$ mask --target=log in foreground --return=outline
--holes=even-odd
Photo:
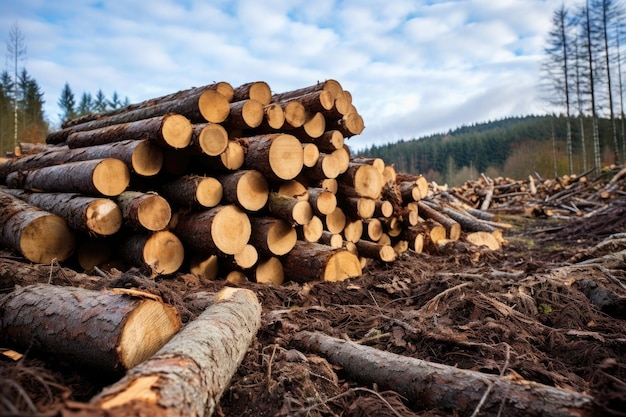
[[[221,396],[244,357],[261,324],[261,306],[255,294],[250,290],[227,287],[217,294],[216,302],[205,310],[198,318],[191,322],[150,359],[130,370],[125,377],[92,399],[92,403],[107,411],[108,416],[146,415],[157,416],[212,416]]]
[[[65,220],[58,216],[31,205],[15,197],[0,191],[0,235],[0,243],[19,252],[30,261],[38,263],[48,263],[53,260],[62,261],[66,260],[73,252],[75,240],[74,234],[67,224]]]
[[[158,296],[142,292],[119,289],[112,291],[93,291],[75,287],[63,287],[46,284],[37,284],[18,288],[0,300],[2,333],[9,342],[24,348],[32,347],[39,351],[54,355],[64,360],[109,373],[131,368],[147,359],[165,344],[181,327],[181,321],[176,309],[163,303]]]
[[[363,383],[371,384],[375,382],[381,390],[393,390],[406,397],[414,409],[425,409],[432,408],[453,410],[460,415],[470,415],[480,405],[480,415],[525,415],[571,417],[580,417],[598,415],[590,396],[529,381],[483,373],[398,355],[323,334],[303,331],[295,334],[292,343],[298,349],[322,355],[333,364],[341,366],[344,371]]]

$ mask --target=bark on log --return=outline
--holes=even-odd
[[[268,209],[271,214],[276,217],[284,220],[293,225],[304,225],[311,221],[314,214],[311,204],[305,200],[280,194],[276,192],[269,192]]]
[[[154,176],[160,171],[163,164],[163,152],[160,147],[151,141],[128,140],[109,144],[84,148],[70,149],[63,147],[57,147],[41,153],[22,158],[9,160],[4,163],[0,164],[0,180],[5,180],[9,173],[21,170],[35,169],[72,162],[109,158],[119,159],[126,163],[130,170],[142,176]]]
[[[327,130],[339,130],[346,139],[359,134],[363,131],[365,127],[363,119],[358,113],[350,113],[345,115],[341,118],[327,121]]]
[[[0,190],[0,232],[0,242],[4,245],[17,251],[30,261],[38,263],[49,263],[55,259],[60,262],[65,260],[73,253],[75,240],[74,234],[67,224],[65,220],[58,216],[33,206],[13,196],[6,194]]]
[[[219,123],[226,119],[230,110],[230,105],[228,99],[216,90],[205,90],[199,96],[195,95],[171,101],[162,102],[150,107],[124,109],[119,113],[106,116],[102,115],[93,120],[62,129],[47,135],[46,142],[50,144],[56,144],[65,142],[70,134],[81,131],[92,130],[110,126],[163,116],[170,114],[178,114],[187,118],[192,123],[202,123],[206,122]]]
[[[226,150],[228,146],[228,134],[226,130],[222,125],[213,123],[202,123],[193,125],[191,144],[205,154],[209,156],[218,156]]]
[[[341,84],[337,81],[333,79],[329,79],[322,82],[319,82],[313,85],[304,87],[297,89],[278,94],[273,95],[272,100],[278,102],[286,100],[303,96],[307,94],[313,93],[317,91],[329,91],[332,95],[333,98],[335,98],[341,94],[343,90]]]
[[[376,200],[370,198],[360,197],[344,197],[340,199],[340,204],[346,215],[351,218],[356,219],[367,219],[373,217],[376,207]]]
[[[76,132],[69,135],[66,142],[70,148],[79,148],[105,144],[128,140],[150,140],[155,142],[162,146],[177,149],[185,148],[190,144],[192,135],[192,126],[189,120],[184,116],[177,114],[167,114],[167,115],[126,123],[112,125],[96,129]]]
[[[303,171],[303,175],[310,180],[336,179],[342,172],[342,167],[341,162],[334,153],[329,154],[320,152],[320,154],[317,162],[314,166],[306,167]]]
[[[22,188],[30,190],[39,190],[49,192],[75,192],[87,195],[102,196],[116,196],[122,193],[130,183],[130,170],[121,160],[110,158],[103,159],[68,163],[22,172],[14,172],[8,175],[6,184],[13,188]]]
[[[251,236],[251,225],[249,217],[241,209],[234,205],[222,205],[203,211],[186,213],[180,213],[179,219],[174,229],[174,233],[182,239],[185,244],[199,253],[219,255],[221,253],[233,255],[244,249]]]
[[[265,105],[269,105],[272,100],[271,88],[265,81],[256,81],[243,84],[235,88],[232,100],[233,102],[251,99],[255,100]]]
[[[465,416],[480,408],[481,415],[534,415],[568,417],[575,417],[598,415],[599,410],[595,408],[593,398],[587,395],[557,388],[529,381],[483,373],[398,355],[348,341],[313,332],[298,332],[292,340],[292,345],[298,349],[322,355],[356,379],[367,384],[376,384],[381,390],[392,389],[407,398],[414,409],[430,408],[447,410]]]
[[[188,324],[152,357],[129,371],[123,379],[102,391],[91,402],[105,410],[111,416],[135,415],[140,412],[153,416],[211,416],[215,411],[220,398],[245,355],[261,324],[261,307],[256,296],[252,291],[244,289],[226,288],[218,293],[216,301],[197,318]]]
[[[166,343],[181,328],[181,321],[176,309],[163,303],[158,296],[138,291],[129,292],[122,289],[110,291],[93,291],[75,287],[64,287],[46,284],[37,284],[18,288],[0,300],[2,333],[9,342],[24,348],[32,348],[47,354],[53,354],[63,360],[109,373],[124,371],[146,360]]]
[[[422,201],[418,202],[419,211],[420,215],[434,220],[444,226],[447,234],[447,238],[455,241],[459,239],[461,232],[461,227],[459,223],[448,216],[434,209]]]
[[[282,258],[285,270],[289,272],[290,279],[301,283],[314,280],[331,281],[341,281],[349,278],[361,276],[362,272],[361,265],[357,256],[343,249],[334,249],[329,246],[316,243],[298,241],[293,249]]]
[[[290,180],[295,178],[303,169],[303,151],[301,143],[294,136],[287,134],[271,134],[267,135],[261,135],[248,138],[249,145],[247,153],[245,157],[245,165],[250,169],[255,169],[259,171],[270,180]]]
[[[161,188],[163,195],[170,201],[182,207],[190,208],[194,207],[199,208],[209,208],[217,206],[223,198],[223,189],[222,185],[216,178],[193,175],[186,175],[175,179],[164,184]]]
[[[315,139],[314,143],[318,146],[319,150],[323,152],[330,153],[338,149],[343,148],[344,144],[344,138],[340,131],[336,130],[327,130],[319,137]]]
[[[225,200],[230,203],[236,204],[246,210],[253,212],[260,210],[266,205],[269,195],[269,186],[265,177],[259,171],[253,170],[239,170],[229,174],[217,176],[217,178],[221,184],[224,191],[223,195]]]
[[[88,197],[73,193],[32,193],[19,189],[7,189],[3,192],[19,198],[31,205],[57,215],[65,220],[72,229],[99,236],[106,236],[111,235],[119,231],[122,225],[122,212],[117,204],[110,199],[93,197]]]
[[[171,232],[165,230],[152,233],[134,233],[123,238],[120,247],[122,256],[129,262],[138,267],[148,267],[152,272],[153,276],[160,274],[171,274],[177,271],[182,265],[184,258],[184,248],[179,238]]]
[[[185,90],[181,90],[170,94],[150,99],[137,103],[131,104],[121,108],[110,110],[103,113],[93,113],[81,116],[71,120],[63,121],[62,128],[70,127],[87,123],[88,122],[131,111],[156,106],[163,103],[180,101],[181,99],[193,97],[198,97],[207,90],[215,90],[224,96],[228,102],[232,101],[234,94],[234,90],[231,84],[224,81],[198,87],[193,87]]]
[[[373,242],[361,239],[355,242],[359,256],[363,256],[369,258],[374,259],[385,262],[391,262],[395,261],[397,256],[396,252],[392,246],[387,245],[383,245]]]
[[[169,223],[171,218],[171,208],[168,202],[164,198],[153,192],[127,191],[117,196],[116,200],[121,210],[125,225],[131,229],[137,231],[141,230],[150,231],[157,231],[165,229]]]
[[[351,163],[347,170],[338,180],[340,184],[340,193],[342,192],[348,197],[366,197],[374,199],[378,199],[381,195],[383,186],[381,173],[372,165]]]
[[[287,221],[271,217],[255,217],[250,218],[252,233],[251,231],[250,243],[258,249],[262,254],[270,256],[279,256],[284,255],[293,249],[297,240],[297,235],[296,231]]]
[[[264,105],[259,101],[252,99],[245,100],[230,103],[230,112],[228,118],[222,123],[228,130],[243,129],[251,129],[259,127],[263,121],[265,115],[264,110]]]

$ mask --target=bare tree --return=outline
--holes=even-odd
[[[14,147],[18,149],[18,70],[18,63],[24,60],[26,55],[25,37],[21,31],[17,22],[14,22],[9,31],[9,38],[7,42],[7,60],[11,63],[14,68]]]
[[[552,21],[553,26],[547,37],[547,45],[545,49],[545,59],[543,63],[542,68],[545,77],[548,84],[548,95],[547,99],[553,104],[564,107],[566,114],[566,149],[569,165],[569,173],[573,175],[573,157],[571,123],[571,97],[572,69],[571,67],[574,62],[572,50],[571,21],[567,8],[563,5],[554,11]]]
[[[575,96],[579,122],[579,131],[581,151],[581,167],[583,172],[587,171],[587,153],[584,126],[585,111],[584,113],[585,102],[584,98],[585,92],[585,79],[582,75],[581,65],[584,64],[581,60],[580,48],[578,39],[575,36],[574,41],[574,58],[575,62],[574,69]]]

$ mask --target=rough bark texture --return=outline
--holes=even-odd
[[[0,180],[4,180],[11,172],[34,169],[67,163],[107,158],[114,158],[124,161],[130,170],[142,176],[149,176],[156,175],[160,170],[163,164],[163,151],[157,145],[150,141],[128,140],[104,145],[73,149],[61,148],[52,148],[44,152],[17,159],[8,160],[0,165]]]
[[[5,192],[19,198],[31,205],[57,215],[65,220],[72,229],[99,236],[106,236],[111,235],[119,231],[122,225],[122,212],[117,204],[110,199],[84,196],[74,193],[32,193],[19,189],[7,189]]]
[[[7,184],[12,188],[22,188],[30,190],[37,190],[51,192],[75,192],[95,196],[116,196],[122,193],[130,183],[130,173],[127,166],[121,160],[110,158],[102,159],[61,164],[23,172],[12,172],[7,178]]]
[[[481,415],[532,415],[570,417],[595,416],[592,397],[567,390],[563,390],[529,381],[483,373],[398,355],[348,341],[334,338],[319,333],[301,332],[294,335],[293,344],[299,349],[322,355],[332,363],[341,366],[343,370],[360,381],[369,384],[377,384],[378,388],[395,390],[417,406],[456,410],[463,415],[470,415],[480,404]]]
[[[122,212],[125,225],[134,230],[156,231],[165,229],[170,221],[171,217],[171,208],[167,200],[155,193],[151,192],[127,191],[117,196],[116,200]]]
[[[66,142],[70,148],[76,148],[99,145],[127,140],[151,140],[163,146],[170,147],[176,149],[185,148],[190,144],[192,135],[192,126],[189,120],[185,117],[178,114],[167,114],[167,115],[125,123],[116,124],[96,129],[77,132],[70,134]]]
[[[261,306],[252,290],[225,288],[218,295],[215,303],[182,330],[150,359],[130,370],[122,380],[107,388],[91,402],[108,411],[111,416],[134,414],[137,409],[147,410],[147,415],[164,416],[211,416],[215,411],[219,400],[248,349],[260,326],[261,320]]]
[[[241,209],[233,205],[221,205],[204,211],[181,214],[177,224],[174,229],[174,233],[182,239],[191,248],[201,253],[217,254],[221,253],[233,255],[243,250],[250,238],[251,232],[250,218]]]
[[[267,206],[270,213],[274,216],[285,220],[294,225],[303,225],[308,223],[313,217],[313,210],[310,203],[308,201],[280,194],[276,192],[270,192]]]
[[[30,261],[40,263],[48,263],[53,260],[62,261],[66,260],[73,252],[75,239],[72,231],[61,217],[35,207],[15,197],[0,191],[0,235],[0,240],[2,244],[19,252]]]
[[[180,329],[181,322],[176,309],[163,303],[157,296],[137,291],[130,293],[117,293],[113,291],[92,291],[76,287],[63,287],[46,284],[36,284],[29,286],[16,288],[13,292],[0,299],[0,307],[2,331],[6,342],[54,355],[66,361],[70,361],[109,373],[122,371],[131,368],[149,357],[165,344],[170,337]]]
[[[165,183],[162,188],[162,192],[167,199],[180,206],[185,207],[200,207],[209,208],[217,206],[223,198],[223,188],[220,182],[216,178],[193,175],[186,175]]]
[[[317,280],[328,281],[341,281],[353,277],[359,276],[362,272],[360,263],[357,256],[345,250],[337,249],[333,249],[328,246],[316,243],[303,242],[299,241],[295,245],[294,249],[284,256],[283,261],[284,267],[291,272],[291,279],[298,282],[304,282]]]

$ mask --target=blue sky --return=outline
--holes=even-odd
[[[7,41],[11,25],[16,21],[25,37],[27,53],[23,64],[44,92],[46,115],[54,125],[59,123],[57,102],[64,84],[68,82],[77,98],[84,92],[96,93],[100,88],[108,98],[115,92],[135,102],[218,81],[227,81],[235,87],[246,82],[264,80],[278,93],[310,85],[326,79],[335,79],[353,94],[353,102],[365,121],[366,131],[347,142],[352,147],[357,148],[446,131],[464,124],[549,111],[538,95],[539,63],[553,12],[563,0],[262,0],[153,0],[99,0],[5,0],[0,3],[0,37]]]

